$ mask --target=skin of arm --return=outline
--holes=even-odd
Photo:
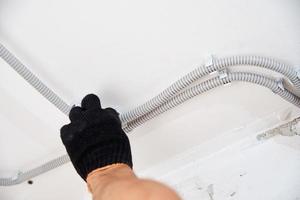
[[[140,179],[136,176],[131,168],[125,164],[114,164],[101,168],[97,169],[91,172],[86,179],[89,189],[92,194],[94,200],[182,200],[176,193],[176,192],[161,183],[151,180],[144,179]]]

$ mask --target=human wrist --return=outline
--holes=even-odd
[[[126,164],[122,163],[116,163],[114,164],[109,165],[94,170],[88,174],[86,180],[88,187],[88,188],[91,193],[96,190],[105,186],[114,181],[124,179],[129,179],[136,178],[136,177],[131,168],[131,167]]]

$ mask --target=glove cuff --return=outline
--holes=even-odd
[[[130,145],[129,141],[126,135],[119,135],[115,138],[113,138],[109,141],[105,141],[105,144],[101,143],[97,143],[86,150],[80,157],[76,162],[75,166],[76,170],[81,177],[86,181],[87,175],[94,170],[100,168],[113,164],[118,163],[123,163],[127,165],[132,168],[132,159]]]

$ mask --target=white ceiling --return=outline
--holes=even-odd
[[[181,1],[167,0],[142,1],[138,0],[118,1],[88,1],[76,0],[68,1],[50,0],[0,0],[0,41],[52,89],[70,104],[78,103],[82,97],[92,91],[100,96],[104,106],[112,106],[123,112],[133,108],[157,94],[173,82],[199,65],[207,55],[214,54],[218,57],[240,54],[251,54],[274,57],[292,65],[300,64],[300,2],[296,0],[231,0],[227,1],[207,0],[198,1],[190,0]],[[259,131],[278,124],[287,112],[291,112],[292,117],[299,116],[299,110],[267,89],[244,83],[232,83],[199,96],[151,121],[132,132],[131,137],[135,169],[140,172],[184,151],[203,144],[223,134],[237,130]],[[66,152],[59,139],[59,128],[68,121],[65,116],[36,92],[6,64],[0,59],[0,90],[1,94],[0,109],[1,130],[0,139],[0,176],[8,176],[14,174],[19,170],[27,169]],[[52,173],[55,181],[73,182],[77,177],[69,165]],[[80,189],[72,196],[62,196],[59,191],[54,198],[83,199],[85,189]],[[26,189],[26,185],[15,192],[14,199],[29,199],[22,196]],[[262,123],[260,129],[250,129],[248,124]],[[0,197],[5,196],[6,192],[0,189]],[[78,179],[78,188],[83,184]],[[61,174],[66,174],[62,181]],[[2,199],[13,199],[10,196]],[[214,148],[206,153],[214,152]]]

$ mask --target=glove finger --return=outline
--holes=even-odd
[[[114,122],[118,122],[119,125],[121,125],[121,121],[119,117],[119,113],[114,109],[109,107],[109,108],[104,109],[104,112],[108,115],[106,116],[111,116],[107,118],[110,119],[108,118],[113,119]]]
[[[63,126],[60,131],[60,135],[62,140],[65,145],[70,143],[74,138],[74,137],[82,131],[83,131],[86,126],[86,122],[84,121],[79,121],[77,122],[71,123]]]
[[[119,113],[114,109],[110,107],[103,109],[108,113],[112,115],[119,116]]]
[[[69,117],[72,122],[75,121],[83,119],[83,111],[81,107],[77,106],[75,107],[73,107],[70,112],[69,115]]]
[[[74,135],[71,130],[71,124],[66,124],[68,125],[64,125],[60,130],[60,136],[62,140],[65,145],[69,144],[73,139],[74,137]]]
[[[89,94],[87,95],[86,95],[83,99],[81,103],[82,108],[84,109],[88,109],[101,108],[101,106],[100,99],[94,94]]]

